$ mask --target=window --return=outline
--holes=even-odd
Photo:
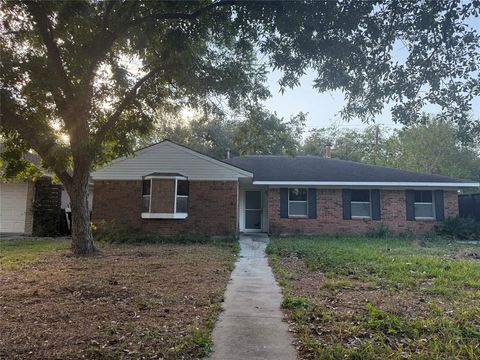
[[[370,194],[370,190],[351,190],[351,214],[352,218],[367,218],[371,217],[371,209]]]
[[[434,211],[432,191],[428,190],[416,190],[415,193],[414,208],[415,214],[415,218],[434,218]]]
[[[176,189],[177,187],[176,198],[176,213],[186,213],[188,212],[188,208],[189,186],[189,182],[186,180],[177,180],[177,184]]]
[[[151,179],[147,179],[149,180],[143,180],[142,187],[142,212],[150,212],[151,200]]]
[[[308,209],[307,200],[307,189],[303,188],[289,188],[288,207],[288,216],[300,216],[304,217],[307,216],[307,207]]]

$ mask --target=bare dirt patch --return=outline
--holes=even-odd
[[[350,315],[354,313],[363,315],[367,312],[366,308],[366,304],[373,304],[399,316],[418,313],[423,310],[427,302],[431,298],[426,294],[421,294],[410,291],[387,289],[374,283],[359,279],[355,275],[338,278],[334,278],[327,276],[319,270],[311,270],[306,267],[303,259],[291,256],[282,258],[280,261],[281,266],[292,274],[295,280],[291,284],[293,291],[296,295],[308,298],[330,310],[334,311],[339,315],[345,314]]]
[[[66,251],[45,254],[38,262],[0,274],[0,358],[57,359],[115,359],[198,358],[209,345],[209,329],[220,309],[220,305],[234,259],[232,248],[207,245],[146,245],[113,247],[103,249],[99,255],[86,258],[69,257]]]

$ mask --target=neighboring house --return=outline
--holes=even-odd
[[[67,193],[61,185],[56,185],[51,182],[52,175],[42,169],[40,160],[35,154],[27,153],[23,157],[38,167],[42,172],[42,176],[35,181],[29,180],[25,180],[21,181],[13,180],[6,182],[0,181],[0,234],[13,234],[32,235],[35,228],[40,229],[40,222],[45,221],[45,214],[46,210],[63,210],[68,213],[70,210],[70,199]],[[93,200],[93,194],[90,190],[89,202],[90,208]],[[39,216],[35,217],[35,209],[37,209]],[[0,152],[3,146],[0,143]],[[68,228],[69,227],[68,220],[66,220]]]
[[[430,231],[438,221],[458,214],[458,189],[479,186],[476,182],[333,159],[310,156],[246,156],[220,161],[167,140],[137,151],[133,157],[120,158],[93,173],[94,195],[92,221],[100,228],[109,224],[121,228],[155,231],[166,236],[181,234],[199,234],[213,236],[232,236],[239,232],[308,233],[316,234],[363,233],[382,223],[397,232],[410,230],[415,232]]]

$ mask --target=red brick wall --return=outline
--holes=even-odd
[[[279,189],[269,189],[268,200],[269,228],[272,233],[309,233],[313,234],[364,233],[382,223],[386,225],[391,231],[399,233],[405,231],[411,231],[415,233],[419,233],[432,231],[437,223],[436,221],[406,221],[405,190],[380,190],[381,204],[381,220],[377,221],[360,219],[343,220],[342,201],[342,189],[317,189],[317,219],[295,218],[280,218],[280,198]],[[456,191],[444,191],[445,217],[458,215],[458,197]]]
[[[173,213],[174,209],[175,195],[175,179],[152,179],[152,185],[151,194],[153,195],[151,198],[151,212],[166,213]]]
[[[215,236],[234,236],[237,231],[237,181],[190,181],[189,210],[187,219],[141,219],[141,204],[142,182],[138,181],[94,181],[94,195],[92,221],[97,226],[101,228],[105,222],[110,223],[119,228],[138,229],[149,231],[154,231],[166,236],[181,234],[189,234]],[[155,197],[154,188],[151,195]]]

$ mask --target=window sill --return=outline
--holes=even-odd
[[[188,217],[188,213],[154,213],[144,212],[140,214],[143,219],[185,219]]]
[[[301,218],[305,219],[308,218],[308,215],[288,215],[288,218],[292,218],[296,219],[294,218],[299,219],[297,218],[303,219]]]
[[[432,217],[415,217],[415,220],[418,221],[436,221],[436,218]]]
[[[351,216],[351,219],[354,220],[371,220],[371,216]]]

